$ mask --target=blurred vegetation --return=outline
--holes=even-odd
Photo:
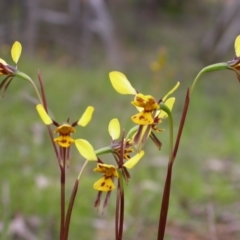
[[[69,117],[73,121],[79,118],[87,105],[93,105],[96,109],[91,123],[85,128],[78,127],[74,137],[87,138],[96,149],[111,142],[107,130],[108,122],[115,117],[119,118],[122,126],[127,130],[131,127],[130,117],[136,110],[130,105],[131,97],[117,94],[112,88],[107,73],[112,70],[122,70],[136,89],[160,99],[178,80],[182,84],[175,94],[177,99],[174,111],[175,132],[177,131],[187,88],[204,65],[198,58],[199,44],[211,16],[207,5],[201,5],[207,17],[197,14],[199,10],[184,9],[181,13],[173,15],[154,8],[154,13],[136,9],[137,1],[131,1],[134,6],[120,10],[111,3],[111,9],[120,41],[124,63],[119,69],[113,69],[104,62],[104,55],[97,42],[91,57],[95,60],[88,68],[81,67],[76,58],[59,47],[45,49],[42,44],[37,50],[34,58],[23,55],[19,63],[19,69],[31,76],[37,81],[37,70],[40,69],[44,84],[51,116],[59,122],[64,122]],[[217,224],[227,212],[233,220],[239,219],[238,193],[240,176],[239,171],[239,125],[237,121],[240,110],[239,103],[239,84],[233,72],[224,71],[206,74],[198,83],[193,95],[173,173],[172,191],[167,234],[169,239],[173,239],[171,231],[172,226],[182,227],[187,231],[193,230],[202,240],[209,227],[209,214],[207,208],[210,203],[214,206],[214,219]],[[18,212],[25,216],[38,215],[42,220],[40,238],[52,230],[58,237],[59,209],[59,171],[49,137],[35,110],[34,93],[30,85],[21,80],[14,79],[0,104],[2,120],[0,127],[2,137],[0,141],[1,156],[0,165],[0,189],[1,197],[0,220],[4,222],[5,226],[1,239],[6,239],[6,229],[13,215]],[[124,239],[156,239],[159,206],[161,199],[167,164],[168,142],[168,130],[158,135],[164,145],[160,153],[151,142],[147,143],[146,157],[131,172],[131,180],[127,188],[126,205],[126,229]],[[111,196],[109,205],[104,213],[97,213],[93,206],[97,194],[91,186],[97,177],[92,172],[95,165],[90,163],[81,180],[73,213],[69,239],[94,239],[112,239],[114,228],[113,220],[114,213],[115,191]],[[73,146],[71,163],[67,175],[67,190],[69,194],[83,161]],[[150,68],[151,62],[157,59],[159,50],[164,48],[166,53],[166,63],[159,72],[152,72]],[[10,46],[1,45],[1,58],[9,60]],[[218,59],[218,62],[230,60],[234,54],[233,49],[225,59]],[[41,187],[38,182],[42,178],[47,180],[47,187]],[[166,122],[163,127],[168,128]]]

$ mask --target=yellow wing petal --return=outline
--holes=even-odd
[[[137,93],[135,89],[133,88],[131,84],[123,73],[115,71],[109,73],[110,80],[114,89],[119,93],[122,94],[128,94],[135,95]]]
[[[80,154],[86,159],[90,161],[96,161],[97,159],[97,157],[91,144],[87,141],[83,139],[77,139],[76,141],[75,139],[75,144]]]
[[[113,119],[112,119],[109,124],[108,129],[110,135],[113,141],[114,140],[115,140],[119,138],[120,134],[120,124],[117,118]]]
[[[237,57],[240,57],[240,35],[238,35],[235,41],[235,52]]]
[[[91,106],[87,107],[87,108],[77,123],[79,125],[83,127],[85,127],[91,120],[94,109],[92,106]]]
[[[15,42],[14,43],[11,50],[11,54],[13,61],[17,64],[18,61],[21,55],[22,49],[22,48],[21,44],[17,41]]]
[[[142,150],[134,156],[126,162],[125,162],[123,166],[124,166],[129,169],[133,168],[144,155],[144,151]]]
[[[115,187],[115,186],[112,180],[112,178],[108,178],[102,177],[102,178],[95,182],[93,186],[94,189],[100,191],[111,191],[116,188]]]
[[[50,117],[45,110],[42,104],[38,104],[36,107],[36,109],[40,117],[44,123],[44,124],[49,125],[53,123],[52,119]]]

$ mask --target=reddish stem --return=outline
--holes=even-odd
[[[160,215],[159,219],[158,234],[158,240],[162,240],[164,239],[166,224],[168,212],[169,204],[170,193],[171,187],[172,167],[177,154],[178,149],[182,133],[183,128],[184,126],[187,113],[189,105],[190,99],[189,93],[189,89],[188,88],[186,95],[184,107],[179,127],[177,136],[172,154],[170,161],[168,165],[167,175],[166,177],[163,195],[161,205]]]
[[[68,238],[69,229],[71,217],[73,207],[76,196],[78,189],[78,183],[79,183],[78,179],[76,179],[72,192],[68,208],[65,222],[65,227],[64,231],[63,240],[67,240]]]
[[[66,149],[62,149],[62,148],[60,149],[61,153],[61,161],[62,161],[60,166],[61,176],[61,180],[60,178],[61,184],[61,201],[60,199],[61,213],[60,230],[60,240],[63,240],[64,231],[65,215],[65,171],[66,153]]]

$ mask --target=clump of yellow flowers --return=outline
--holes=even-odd
[[[39,73],[38,78],[40,86],[40,91],[33,80],[26,74],[18,70],[18,64],[22,51],[22,45],[17,41],[14,43],[11,50],[11,54],[14,66],[10,65],[4,60],[0,58],[0,76],[5,77],[0,84],[0,89],[4,94],[14,78],[18,78],[26,80],[32,84],[36,94],[37,102],[36,109],[42,121],[47,127],[52,144],[57,158],[60,171],[60,227],[59,240],[67,240],[72,212],[82,174],[89,162],[95,164],[92,166],[93,172],[102,176],[92,183],[93,189],[98,192],[94,205],[98,210],[101,203],[102,194],[106,194],[103,204],[103,210],[107,206],[111,193],[116,189],[115,236],[115,240],[121,240],[123,236],[124,212],[124,204],[125,200],[124,189],[129,182],[131,176],[129,171],[136,167],[145,154],[144,147],[148,139],[152,140],[159,150],[162,145],[157,134],[164,130],[158,126],[168,118],[169,126],[169,162],[166,179],[159,212],[158,239],[163,239],[165,231],[169,202],[171,184],[172,168],[176,156],[190,101],[197,82],[204,73],[225,69],[233,70],[237,75],[238,80],[240,81],[240,34],[235,41],[235,57],[230,61],[211,65],[204,68],[200,71],[187,91],[185,102],[176,139],[174,142],[172,112],[175,101],[175,97],[169,97],[179,88],[180,84],[178,81],[173,88],[161,98],[157,98],[151,95],[139,92],[133,87],[127,78],[123,73],[116,71],[109,72],[110,81],[113,87],[118,93],[126,95],[133,95],[133,100],[129,102],[129,106],[134,106],[136,113],[128,118],[134,125],[129,131],[125,131],[125,128],[121,128],[119,120],[114,117],[109,123],[108,128],[108,132],[110,136],[110,142],[96,150],[89,141],[81,138],[76,139],[72,136],[76,131],[75,126],[85,127],[91,122],[94,110],[94,106],[87,106],[79,120],[69,123],[69,119],[64,123],[59,123],[50,117],[42,80]],[[70,166],[71,152],[72,146],[75,146],[81,157],[85,159],[77,177],[66,209],[66,195],[65,191],[66,179],[66,169]],[[166,63],[160,58],[152,65],[153,71],[157,71]],[[104,157],[109,154],[112,159],[111,163]]]

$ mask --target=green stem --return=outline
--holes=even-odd
[[[112,153],[113,151],[111,146],[106,146],[108,147],[104,147],[95,151],[95,153],[97,156],[108,153]]]
[[[35,84],[31,78],[27,75],[24,73],[18,71],[18,72],[15,73],[16,76],[22,79],[29,81],[33,87],[36,93],[38,99],[41,104],[43,104],[43,102],[40,94]]]
[[[202,75],[204,73],[214,71],[225,69],[229,69],[229,67],[227,63],[216,63],[218,64],[213,64],[206,67],[201,70],[198,74],[194,80],[190,89],[190,94],[189,94],[191,98],[191,95],[197,82]]]
[[[172,161],[172,157],[173,145],[173,121],[172,114],[170,114],[169,116],[168,114],[169,124],[169,145],[170,143],[169,152],[169,162]]]
[[[80,179],[84,170],[86,166],[89,161],[87,160],[86,160],[83,165],[81,169],[77,178],[78,181],[80,181]]]

